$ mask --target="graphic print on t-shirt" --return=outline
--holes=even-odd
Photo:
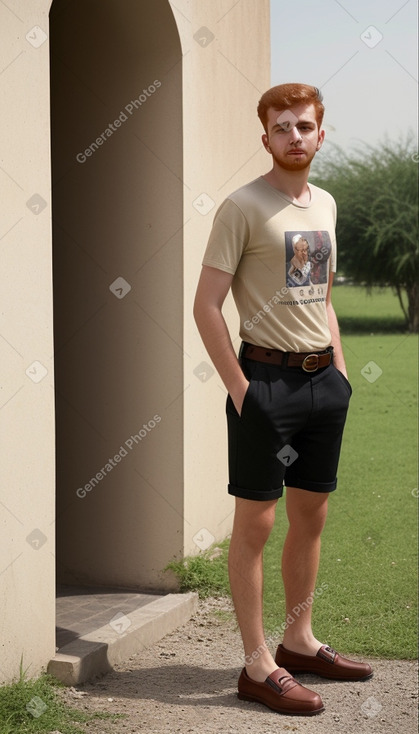
[[[285,235],[286,255],[286,287],[292,287],[321,286],[327,283],[328,275],[328,261],[330,257],[332,248],[329,231],[286,231]],[[319,292],[324,290],[319,288]]]

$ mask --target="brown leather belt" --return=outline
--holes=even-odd
[[[327,351],[307,353],[284,352],[280,350],[266,348],[254,345],[244,342],[241,347],[240,356],[248,359],[277,365],[285,367],[300,367],[306,372],[315,372],[319,369],[328,366],[332,362],[333,356],[333,348],[329,347]]]

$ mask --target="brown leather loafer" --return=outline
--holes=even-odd
[[[277,649],[275,660],[278,666],[283,667],[293,673],[313,673],[322,677],[336,680],[355,681],[367,680],[372,677],[373,673],[369,664],[356,662],[345,658],[328,646],[324,645],[321,647],[315,656],[310,656],[292,652],[284,648],[281,643]]]
[[[238,680],[238,699],[259,702],[279,713],[291,715],[314,715],[322,712],[324,708],[321,696],[299,684],[295,679],[279,670],[274,671],[262,683],[254,681],[248,676],[244,667]]]

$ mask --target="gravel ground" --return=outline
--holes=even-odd
[[[242,666],[241,640],[232,613],[231,601],[227,599],[209,599],[200,602],[197,613],[188,623],[149,648],[117,666],[113,672],[91,683],[65,690],[63,695],[72,706],[91,712],[96,711],[125,714],[124,718],[112,722],[97,720],[89,724],[87,730],[93,734],[123,734],[142,732],[149,734],[199,733],[206,734],[222,734],[230,731],[251,732],[255,734],[271,734],[276,731],[327,734],[334,732],[341,734],[410,734],[417,733],[417,663],[408,661],[368,660],[374,666],[374,677],[366,682],[340,683],[305,674],[297,676],[299,681],[321,694],[326,711],[314,717],[293,717],[276,714],[260,704],[239,701],[236,695],[238,675]]]

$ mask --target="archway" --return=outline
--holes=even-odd
[[[182,505],[182,406],[172,400],[182,389],[182,263],[183,186],[182,181],[182,52],[177,28],[168,0],[53,0],[50,13],[54,314],[57,466],[57,574],[59,583],[107,585],[136,588],[158,588],[161,584],[159,569],[181,544],[182,520],[176,509]]]

